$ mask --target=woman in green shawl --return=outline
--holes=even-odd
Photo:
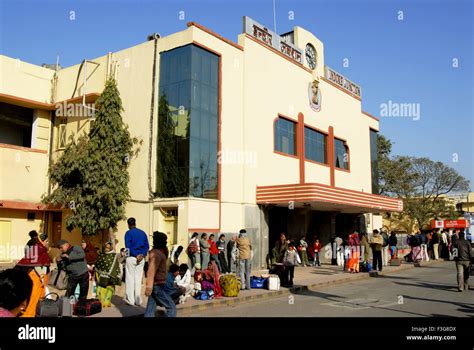
[[[111,300],[115,292],[115,285],[121,285],[119,256],[113,251],[113,246],[111,242],[107,242],[104,247],[104,252],[99,253],[95,266],[96,271],[97,291],[97,296],[101,302],[103,307],[111,307]]]

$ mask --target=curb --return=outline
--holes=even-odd
[[[322,288],[334,285],[346,283],[369,278],[379,278],[382,276],[391,274],[406,270],[412,269],[418,267],[413,264],[410,263],[406,264],[402,264],[398,269],[373,277],[368,274],[370,273],[362,273],[350,275],[347,277],[339,279],[293,287],[289,289],[281,289],[278,291],[274,291],[262,294],[242,297],[221,299],[214,299],[214,301],[199,305],[187,306],[177,309],[178,313],[183,314],[188,314],[197,311],[201,311],[228,306],[234,306],[240,304],[248,303],[291,294],[296,294],[313,289]],[[442,261],[431,261],[418,266],[421,267],[441,262]]]

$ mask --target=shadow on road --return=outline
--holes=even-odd
[[[412,287],[425,288],[435,289],[449,291],[458,293],[457,286],[452,285],[440,284],[434,284],[423,282],[412,283],[398,282],[394,282],[395,284]]]

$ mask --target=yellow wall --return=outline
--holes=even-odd
[[[28,235],[28,231],[35,230],[39,232],[43,216],[42,212],[36,212],[35,220],[27,221],[27,215],[28,211],[22,210],[0,209],[0,222],[9,222],[11,225],[11,239],[9,244],[0,246],[0,260],[1,262],[21,259],[24,255],[24,248],[27,242],[30,238]]]
[[[48,182],[47,177],[48,155],[44,153],[40,153],[31,151],[26,148],[19,149],[15,149],[0,147],[0,199],[7,200],[15,200],[35,202],[39,202],[42,194],[47,191],[47,186]]]
[[[0,93],[16,96],[44,103],[51,103],[52,85],[51,85],[54,74],[54,71],[50,69],[45,68],[22,61],[18,59],[11,58],[0,54]]]

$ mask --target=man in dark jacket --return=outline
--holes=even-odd
[[[57,245],[61,253],[61,255],[57,258],[58,264],[64,267],[68,276],[68,281],[66,295],[68,297],[73,296],[78,284],[80,290],[79,299],[86,299],[87,297],[89,286],[89,276],[87,264],[85,260],[85,253],[81,246],[72,246],[67,240],[60,240]]]
[[[456,266],[457,270],[457,276],[458,288],[459,292],[469,289],[468,278],[469,280],[469,273],[471,262],[472,257],[473,259],[473,254],[472,250],[471,243],[465,239],[465,234],[462,229],[459,234],[459,239],[457,243],[457,254],[455,257]]]

